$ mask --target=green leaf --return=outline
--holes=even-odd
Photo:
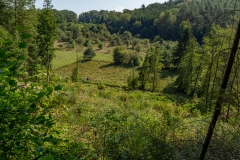
[[[6,53],[6,51],[2,49],[0,49],[0,57],[4,57],[5,53]]]
[[[31,38],[31,35],[27,33],[24,33],[22,36],[23,39],[27,39]]]
[[[63,89],[62,88],[62,86],[61,85],[57,85],[54,89],[56,91]]]
[[[24,42],[20,42],[19,45],[20,48],[26,48],[27,46],[28,45]]]
[[[10,39],[6,39],[4,43],[6,44],[4,45],[11,45],[13,43]]]
[[[45,92],[42,92],[38,93],[38,98],[41,98],[45,96]]]
[[[29,140],[40,146],[44,145],[43,144],[43,142],[42,142],[38,139],[36,138],[31,139]]]
[[[16,30],[19,32],[23,32],[23,31],[22,27],[18,26],[16,26]]]
[[[14,80],[10,80],[9,83],[9,85],[13,87],[16,86],[17,86],[17,82]]]
[[[37,107],[35,103],[34,102],[31,106],[32,109],[36,109]],[[31,103],[33,101],[31,100],[27,100]]]
[[[8,158],[7,159],[7,154],[6,153],[2,153],[0,156],[0,159],[3,160],[7,160]]]
[[[47,87],[47,91],[50,93],[54,92],[53,91],[53,88],[51,87]]]
[[[14,123],[10,123],[9,128],[11,131],[14,127]]]
[[[47,155],[46,157],[42,157],[38,160],[54,160],[54,157],[52,155]]]
[[[25,56],[19,56],[18,55],[17,60],[25,60]]]
[[[9,71],[14,71],[18,68],[15,66],[13,66],[9,68]]]
[[[48,155],[46,158],[46,160],[54,160],[53,156],[52,155]]]
[[[3,149],[3,152],[9,152],[7,151],[11,150],[11,148],[7,146],[6,145]]]
[[[27,116],[23,116],[22,118],[23,122],[27,122],[29,119],[29,117]]]

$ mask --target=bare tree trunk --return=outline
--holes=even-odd
[[[201,62],[197,68],[196,67],[197,73],[196,78],[194,82],[193,94],[196,93],[197,82],[198,82],[200,74],[202,73],[202,60]]]
[[[206,93],[205,98],[206,98],[205,101],[206,111],[207,113],[209,101],[209,96],[208,95],[210,87],[211,75],[211,74],[213,67],[214,57],[214,53],[213,53],[212,54],[211,61],[207,74],[208,77],[206,78],[205,83],[207,84],[206,88],[206,92],[205,95]],[[213,49],[212,51],[213,52]]]
[[[222,106],[221,107],[222,102],[222,98],[224,97],[225,90],[226,90],[230,75],[234,61],[235,57],[238,47],[240,36],[240,21],[239,19],[238,27],[236,32],[234,41],[230,54],[227,65],[225,71],[224,76],[222,80],[221,86],[218,97],[216,102],[214,114],[213,114],[211,122],[209,126],[203,146],[202,145],[202,150],[200,155],[199,160],[204,160],[205,156],[213,134],[218,118],[221,112]]]
[[[154,68],[153,77],[152,90],[152,92],[154,92],[157,84],[157,77],[155,69]]]
[[[239,76],[237,73],[236,78],[236,85],[237,89],[236,87],[236,93],[237,103],[238,109],[237,113],[236,118],[238,118],[240,111],[240,103],[238,89],[239,83],[238,82]],[[239,59],[237,56],[237,63],[239,69]]]
[[[211,112],[212,110],[212,101],[214,97],[213,94],[215,90],[216,80],[217,82],[216,78],[217,80],[217,75],[219,67],[219,65],[220,53],[218,53],[218,55],[216,67],[213,80],[212,85],[212,89],[210,95],[210,107],[209,108]]]
[[[230,85],[231,89],[230,87],[230,93],[228,94],[230,98],[232,95],[233,90],[234,82],[238,73],[238,70],[236,66],[233,79],[231,82],[231,87]],[[226,117],[226,121],[227,123],[230,116],[229,117],[230,113],[231,100],[228,104],[227,112]]]
[[[49,74],[50,70],[50,62],[49,51],[47,47],[47,82],[50,82],[50,72]]]

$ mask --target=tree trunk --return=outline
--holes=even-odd
[[[218,118],[221,112],[222,106],[221,107],[222,102],[222,98],[224,97],[225,90],[226,90],[230,75],[234,61],[235,57],[238,47],[240,36],[240,21],[239,19],[238,27],[236,32],[235,37],[233,44],[228,61],[225,71],[224,76],[222,80],[221,86],[218,97],[216,102],[214,114],[213,114],[211,122],[208,129],[204,143],[202,147],[202,150],[200,155],[199,160],[204,160],[205,156],[213,134]]]
[[[133,89],[135,89],[135,68],[133,60],[131,60],[132,66],[133,67],[132,70],[132,75],[133,79],[132,84]]]

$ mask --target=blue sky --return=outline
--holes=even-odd
[[[121,11],[124,9],[129,9],[131,10],[135,8],[140,8],[142,4],[145,4],[147,6],[148,4],[155,3],[155,2],[162,3],[169,0],[52,0],[52,4],[53,3],[55,9],[61,10],[66,9],[71,10],[77,13],[78,14],[92,10],[112,10]],[[36,8],[41,8],[43,3],[43,0],[36,0]]]

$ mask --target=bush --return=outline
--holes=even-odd
[[[93,49],[91,48],[93,47],[88,47],[84,52],[84,57],[83,55],[84,60],[92,60],[92,58],[96,55]]]
[[[122,47],[116,47],[113,52],[114,52],[113,57],[114,63],[117,65],[122,65],[123,64],[124,54],[125,49]]]
[[[139,53],[142,49],[142,45],[139,43],[137,43],[134,48],[135,51]]]
[[[84,44],[85,47],[91,46],[92,45],[92,41],[87,39]]]
[[[128,64],[132,66],[132,65],[137,66],[141,65],[140,64],[140,59],[139,55],[135,52],[132,52],[130,55],[130,57],[128,63]]]
[[[139,66],[140,64],[140,62],[138,54],[136,52],[132,52],[130,53],[125,50],[125,48],[121,47],[116,47],[114,50],[114,56],[113,54],[114,63],[117,65],[125,65],[132,66],[132,64],[135,66]]]
[[[63,47],[63,44],[58,44],[58,47],[61,48]]]
[[[132,41],[132,49],[134,49],[135,45],[138,45],[136,44],[141,43],[141,40],[137,38],[134,38]]]
[[[75,49],[76,45],[76,44],[75,40],[71,39],[72,40],[69,40],[68,48],[70,48]]]
[[[128,82],[128,87],[131,89],[135,89],[139,88],[139,79],[138,81],[139,78],[137,76],[133,78],[132,76],[129,76],[127,80]]]
[[[102,49],[103,48],[103,44],[101,43],[99,43],[98,46],[99,49]]]
[[[98,89],[103,90],[107,89],[105,88],[107,87],[103,84],[99,84],[98,87]]]
[[[82,44],[86,42],[86,39],[83,37],[78,37],[76,40],[76,41],[78,44]]]

